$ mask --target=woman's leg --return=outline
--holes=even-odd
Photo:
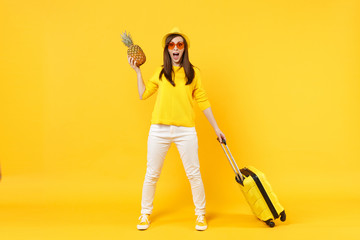
[[[175,136],[174,141],[175,142],[181,157],[185,170],[187,176],[190,182],[192,192],[193,200],[195,207],[195,215],[205,215],[205,204],[206,206],[205,193],[204,188],[200,172],[200,168],[198,156],[198,140],[195,128],[177,127]]]
[[[141,214],[151,214],[153,209],[153,203],[155,192],[157,182],[160,176],[161,171],[165,157],[169,148],[171,144],[171,140],[169,136],[168,126],[160,125],[152,125],[150,129],[148,140],[147,159],[147,168],[144,182],[143,186],[141,206]]]

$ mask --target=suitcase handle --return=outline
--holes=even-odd
[[[232,155],[230,150],[227,144],[225,138],[224,140],[223,138],[221,143],[218,137],[217,140],[219,141],[222,148],[233,170],[236,176],[239,176],[241,180],[242,183],[244,179],[242,174]],[[223,145],[225,145],[226,149],[225,149]]]

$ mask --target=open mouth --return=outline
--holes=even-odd
[[[179,53],[173,53],[173,56],[174,60],[178,60],[180,55]]]

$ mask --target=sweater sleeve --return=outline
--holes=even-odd
[[[153,76],[149,79],[145,85],[145,90],[142,96],[143,101],[144,100],[148,98],[156,92],[159,86],[159,76],[161,69],[160,67],[159,69],[157,69]]]
[[[201,74],[200,76],[199,70],[196,69],[195,72],[195,79],[194,77],[195,84],[193,92],[193,96],[196,101],[197,102],[200,109],[202,111],[210,107],[211,106],[206,93],[203,87],[201,79]]]

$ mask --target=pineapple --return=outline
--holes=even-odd
[[[130,34],[131,33],[127,34],[125,30],[125,32],[121,34],[122,40],[122,41],[128,48],[127,52],[128,56],[134,58],[138,67],[145,63],[146,59],[146,57],[143,51],[138,45],[134,45]]]

